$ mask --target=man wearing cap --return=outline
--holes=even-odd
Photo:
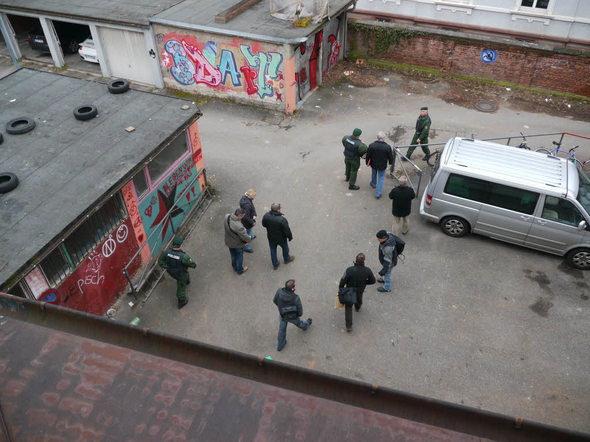
[[[242,197],[239,202],[240,207],[245,211],[244,217],[240,220],[245,228],[246,228],[246,232],[252,241],[257,236],[252,233],[252,227],[256,224],[256,220],[257,214],[254,206],[253,201],[256,196],[256,191],[253,189],[248,189]],[[252,253],[253,251],[249,243],[242,249],[248,253]]]
[[[377,135],[377,140],[369,145],[366,156],[366,164],[370,166],[372,170],[372,176],[370,186],[376,190],[376,198],[379,199],[381,197],[385,173],[388,164],[394,165],[394,158],[391,146],[385,142],[386,134],[381,130]]]
[[[361,129],[355,128],[352,134],[342,137],[342,143],[344,147],[345,176],[347,181],[349,182],[349,190],[358,190],[360,187],[355,184],[356,183],[357,173],[360,166],[360,158],[364,156],[367,151],[367,146],[361,142],[360,138],[359,138],[362,133]]]
[[[380,230],[376,235],[379,242],[379,260],[382,265],[382,269],[378,272],[380,276],[377,280],[377,282],[384,283],[383,287],[379,287],[376,291],[383,292],[391,292],[392,286],[392,274],[393,267],[397,266],[396,236],[384,230]]]
[[[430,153],[428,146],[428,142],[429,132],[431,125],[431,120],[428,114],[428,107],[425,106],[420,109],[420,114],[417,120],[415,129],[415,133],[412,139],[411,144],[412,146],[408,148],[406,155],[409,160],[412,154],[415,149],[416,145],[420,145],[422,150],[425,155],[423,158],[424,160]]]
[[[169,275],[177,280],[177,290],[176,294],[178,301],[178,308],[180,309],[188,303],[188,299],[186,297],[186,285],[190,284],[190,280],[187,268],[196,268],[196,263],[180,248],[183,242],[182,238],[175,237],[172,242],[172,247],[165,250],[160,256],[158,260],[158,264],[167,271]]]

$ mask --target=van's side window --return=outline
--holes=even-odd
[[[542,218],[574,226],[578,225],[580,221],[584,220],[583,216],[575,206],[569,201],[556,197],[546,196],[542,214]]]
[[[455,174],[451,174],[448,179],[444,191],[445,193],[472,200],[502,208],[515,211],[526,214],[532,215],[535,209],[540,194],[534,192],[474,178]]]

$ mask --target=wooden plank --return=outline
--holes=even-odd
[[[241,1],[228,8],[215,16],[215,23],[226,23],[256,3],[260,2],[260,0],[241,0]]]

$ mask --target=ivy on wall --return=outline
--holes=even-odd
[[[423,33],[404,28],[364,24],[360,22],[350,21],[348,25],[348,30],[360,35],[363,39],[363,42],[366,48],[369,42],[373,42],[375,55],[383,55],[387,53],[390,47],[394,47],[398,45],[401,40],[413,38],[414,36],[421,35]]]

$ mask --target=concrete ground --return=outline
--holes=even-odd
[[[298,115],[291,117],[233,104],[214,102],[202,106],[203,116],[199,122],[209,181],[217,193],[212,204],[183,246],[198,264],[189,287],[190,303],[181,310],[176,309],[175,281],[166,275],[147,301],[129,311],[123,298],[116,320],[128,321],[139,316],[140,326],[297,365],[465,405],[590,433],[589,274],[568,268],[559,257],[476,236],[454,239],[443,234],[438,227],[419,218],[419,199],[414,202],[404,261],[393,270],[394,290],[388,294],[378,293],[375,285],[366,288],[363,309],[354,315],[354,330],[349,334],[344,331],[344,310],[333,308],[339,280],[358,252],[364,252],[373,271],[379,270],[375,232],[392,227],[391,205],[386,196],[378,201],[369,185],[370,170],[363,165],[359,172],[360,191],[350,192],[345,182],[341,138],[357,127],[363,130],[362,140],[372,142],[380,129],[394,134],[398,145],[409,144],[419,107],[429,105],[432,122],[431,142],[444,142],[453,136],[477,134],[479,138],[561,131],[590,135],[588,123],[501,108],[496,113],[485,113],[450,105],[434,97],[445,82],[419,84],[423,94],[407,94],[399,87],[402,79],[391,73],[386,87],[360,89],[344,85],[317,89]],[[240,196],[249,188],[257,189],[255,203],[260,219],[272,202],[281,202],[295,237],[290,245],[297,260],[272,271],[264,228],[255,226],[254,254],[244,254],[249,271],[240,277],[231,270],[229,253],[223,242],[223,216],[237,207]],[[271,298],[288,278],[294,278],[304,306],[304,318],[313,317],[313,325],[305,333],[289,325],[287,347],[280,353],[275,350],[279,316]],[[384,193],[391,189],[395,181],[386,178]],[[590,146],[583,144],[582,153],[590,157]]]

